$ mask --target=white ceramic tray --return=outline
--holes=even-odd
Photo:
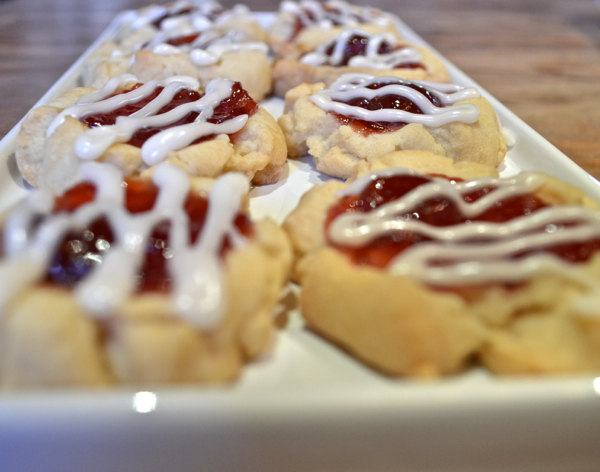
[[[600,470],[600,377],[522,378],[496,378],[480,370],[430,383],[385,378],[305,330],[297,314],[279,335],[272,355],[248,367],[239,382],[225,387],[162,388],[148,393],[123,388],[104,392],[62,391],[0,394],[0,471],[163,471],[334,472],[435,471],[456,472],[486,471],[569,472]],[[595,180],[483,90],[495,108],[509,136],[514,140],[502,173],[506,175],[523,170],[544,170],[584,189],[591,196],[600,199],[600,187]],[[306,159],[290,162],[283,182],[254,190],[251,206],[254,217],[269,215],[281,221],[310,186],[325,179]],[[18,124],[0,143],[0,211],[9,206],[26,193],[12,157]],[[76,85],[83,57],[117,32],[130,13],[120,14],[103,34],[38,103],[47,103]],[[448,62],[453,81],[467,86],[478,85]],[[408,40],[429,46],[402,22],[398,22]],[[274,115],[281,114],[282,100],[272,99],[265,104]],[[273,14],[258,14],[265,23],[273,20]]]

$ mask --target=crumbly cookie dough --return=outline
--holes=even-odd
[[[410,149],[430,151],[451,158],[456,161],[470,161],[495,166],[499,165],[505,156],[507,148],[500,127],[498,117],[489,102],[484,97],[475,97],[460,101],[456,104],[474,104],[480,111],[480,117],[474,124],[453,122],[437,127],[432,127],[417,123],[410,123],[397,130],[366,135],[356,132],[349,125],[341,125],[337,118],[310,101],[310,96],[327,88],[323,83],[310,85],[303,84],[286,93],[284,114],[278,121],[286,137],[289,158],[297,158],[309,154],[313,156],[317,169],[327,174],[345,179],[351,176],[360,162],[373,160],[391,152]]]
[[[301,308],[304,317],[311,328],[367,364],[384,373],[395,376],[432,377],[459,372],[471,366],[473,360],[497,374],[557,374],[600,371],[600,320],[597,304],[591,303],[598,289],[590,290],[590,286],[600,287],[600,253],[584,264],[576,264],[584,284],[557,272],[538,275],[512,288],[499,284],[465,287],[456,292],[439,291],[406,276],[394,275],[375,267],[354,265],[342,254],[327,244],[323,231],[326,212],[338,199],[336,193],[348,185],[337,181],[330,181],[310,190],[284,224],[299,259],[295,276],[301,284]],[[551,205],[576,205],[598,209],[598,204],[585,196],[582,191],[551,178],[534,193]],[[449,175],[458,176],[457,168]]]
[[[458,297],[450,295],[433,296],[424,288],[410,280],[395,278],[373,268],[352,266],[343,256],[328,248],[323,248],[311,254],[301,261],[299,268],[301,284],[301,308],[303,316],[310,327],[364,362],[389,375],[403,375],[417,377],[432,377],[459,371],[464,365],[468,357],[482,345],[485,339],[485,330],[478,321],[465,313],[464,305]]]
[[[350,182],[369,173],[391,168],[400,167],[414,170],[422,174],[437,174],[455,177],[465,180],[469,180],[481,177],[498,177],[498,170],[493,166],[476,162],[462,161],[458,162],[454,162],[451,158],[435,154],[429,151],[411,150],[404,151],[396,151],[369,162],[360,162],[356,168],[355,173],[347,180]]]
[[[242,130],[232,135],[220,135],[213,139],[170,152],[166,160],[183,168],[192,176],[215,177],[225,172],[234,171],[243,172],[256,186],[276,182],[283,169],[287,153],[285,139],[280,128],[270,114],[260,107],[250,118]],[[76,178],[81,159],[76,155],[74,145],[81,134],[89,129],[87,125],[68,115],[64,121],[50,136],[46,136],[48,128],[60,112],[96,89],[88,87],[71,89],[62,97],[46,106],[39,107],[29,113],[23,123],[17,139],[16,156],[18,167],[25,180],[34,187],[49,187],[60,191],[70,186]],[[143,163],[140,148],[124,143],[117,143],[110,146],[98,160],[111,163],[123,171],[125,175],[147,175],[153,169]]]
[[[81,72],[81,84],[88,87],[99,89],[110,79],[126,73],[132,58],[133,52],[129,49],[111,41],[104,42],[86,58],[82,65]]]

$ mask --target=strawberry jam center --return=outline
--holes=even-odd
[[[393,94],[388,93],[370,99],[363,97],[358,97],[344,102],[337,100],[333,100],[339,102],[369,110],[393,109],[394,110],[404,111],[415,114],[423,114],[423,111],[413,102],[408,98]],[[338,114],[334,114],[339,122],[343,125],[348,125],[356,132],[366,135],[376,132],[380,132],[393,131],[401,128],[407,124],[402,122],[367,121]],[[366,88],[377,90],[388,85],[398,84],[415,90],[427,98],[435,107],[442,107],[444,106],[438,97],[425,87],[415,83],[401,79],[396,79],[392,80],[383,80],[366,86]]]
[[[534,194],[525,193],[500,200],[475,217],[466,217],[453,201],[443,196],[425,200],[406,213],[397,215],[399,219],[408,220],[415,219],[430,225],[440,227],[462,224],[468,224],[473,221],[482,221],[496,223],[503,223],[522,216],[528,215],[548,206]],[[329,210],[326,223],[326,230],[335,218],[346,212],[354,212],[367,213],[388,202],[398,199],[419,186],[432,181],[428,177],[404,175],[380,178],[372,182],[359,194],[344,197]],[[397,231],[377,237],[365,246],[353,247],[330,243],[355,263],[385,268],[393,258],[414,244],[432,240],[425,235],[408,231]],[[588,241],[553,245],[543,248],[524,249],[512,257],[516,259],[522,258],[542,252],[551,253],[569,262],[586,262],[600,247],[600,239],[596,238]],[[474,202],[494,190],[492,186],[461,195],[466,203]],[[557,227],[574,225],[578,222],[556,224]],[[540,232],[545,231],[545,226],[534,230]],[[450,179],[457,182],[461,179]]]
[[[167,44],[177,47],[185,44],[189,44],[193,42],[199,37],[200,37],[200,33],[196,33],[196,34],[187,35],[185,36],[172,38],[166,41]]]
[[[206,120],[210,123],[218,124],[241,115],[252,115],[258,110],[258,105],[241,86],[240,82],[235,82],[232,87],[232,94],[227,98],[223,100],[215,107],[212,117]],[[119,116],[129,116],[143,108],[156,98],[165,87],[159,86],[148,96],[134,103],[127,104],[113,111],[105,113],[98,113],[86,116],[80,120],[91,128],[114,125]],[[199,112],[190,112],[181,119],[166,126],[154,127],[144,127],[137,130],[127,144],[141,148],[145,142],[157,133],[169,128],[194,122],[198,116]],[[163,114],[179,106],[201,99],[205,95],[193,90],[185,89],[175,94],[170,102],[158,111],[157,115]],[[214,138],[215,134],[199,138],[191,144],[196,144]],[[121,93],[125,93],[143,85],[138,83],[133,88]]]
[[[82,229],[69,231],[63,238],[54,255],[46,276],[46,282],[70,289],[87,276],[95,265],[102,263],[102,259],[114,241],[114,233],[106,216],[101,216]],[[169,245],[169,237],[170,221],[164,220],[156,225],[147,241],[144,261],[138,275],[137,292],[166,291],[170,289],[171,279],[167,270],[167,264],[172,255]],[[151,211],[158,196],[158,190],[152,182],[144,179],[125,179],[126,191],[125,204],[128,211],[133,214]],[[190,193],[185,201],[184,208],[189,218],[189,237],[192,244],[196,242],[204,226],[209,203],[207,199]],[[72,212],[81,206],[94,200],[95,188],[92,184],[84,183],[76,186],[55,201],[54,212]],[[252,232],[251,222],[246,215],[237,214],[234,224],[244,236],[250,236]],[[225,237],[220,250],[221,257],[231,248],[231,242]]]

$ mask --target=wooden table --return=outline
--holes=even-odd
[[[592,0],[383,0],[371,0],[371,5],[396,13],[437,50],[473,78],[537,131],[595,177],[600,178],[600,7]],[[4,109],[0,116],[0,137],[5,135],[43,94],[93,41],[119,10],[139,7],[149,2],[138,0],[0,0],[0,103]],[[248,6],[257,11],[273,11],[279,3],[272,0],[249,0]],[[233,1],[221,1],[224,6],[232,6]]]

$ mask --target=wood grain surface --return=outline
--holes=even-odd
[[[543,136],[596,178],[600,177],[600,3],[589,0],[373,0],[368,4],[397,14],[437,50],[480,84]],[[150,2],[141,0],[0,0],[0,137],[4,136],[105,28],[119,10],[142,7]],[[274,11],[279,3],[271,0],[248,0],[248,6],[255,11]],[[221,1],[224,6],[233,6],[233,1]]]

